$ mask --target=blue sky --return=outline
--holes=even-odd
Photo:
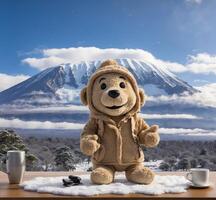
[[[189,56],[192,55],[193,70],[179,73],[179,76],[190,82],[191,79],[204,79],[204,81],[215,82],[216,67],[216,20],[216,1],[212,0],[184,0],[180,1],[168,0],[164,1],[154,0],[93,0],[89,1],[81,0],[0,0],[0,73],[14,76],[18,74],[28,75],[32,75],[41,70],[28,63],[23,63],[22,60],[31,57],[38,58],[45,56],[41,52],[43,49],[79,47],[87,47],[128,49],[142,49],[152,54],[158,59],[178,63],[183,65],[187,65]],[[202,63],[201,67],[205,68],[204,72],[197,72],[193,65]]]

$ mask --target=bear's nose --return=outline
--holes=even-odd
[[[110,90],[108,93],[109,96],[113,98],[115,98],[119,96],[120,94],[121,93],[117,90]]]

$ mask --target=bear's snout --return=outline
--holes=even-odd
[[[108,93],[109,96],[113,98],[117,98],[120,94],[121,93],[117,90],[110,90]]]

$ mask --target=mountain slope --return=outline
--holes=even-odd
[[[55,67],[49,68],[26,80],[0,93],[0,104],[21,103],[39,104],[62,103],[79,103],[79,93],[80,89],[87,83],[89,78],[93,72],[97,69],[101,62],[99,61],[93,61],[91,62],[83,62],[79,64],[66,64]],[[140,87],[143,87],[148,95],[162,95],[180,94],[184,92],[191,94],[198,91],[191,86],[187,83],[176,77],[175,75],[161,67],[152,64],[147,62],[141,62],[136,60],[128,59],[115,59],[118,63],[128,68],[136,78],[138,83]]]

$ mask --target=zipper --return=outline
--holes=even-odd
[[[138,148],[139,158],[141,157],[141,153],[142,149],[140,143],[138,141],[137,135],[136,137],[134,134],[132,134],[135,144],[137,144]]]

